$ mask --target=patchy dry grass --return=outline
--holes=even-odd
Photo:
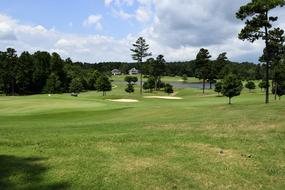
[[[263,94],[244,93],[241,97],[235,98],[231,106],[227,105],[227,99],[223,97],[218,97],[211,91],[206,92],[208,96],[203,96],[199,90],[183,90],[179,91],[180,100],[145,99],[137,94],[126,95],[123,91],[124,85],[118,84],[112,93],[106,98],[94,92],[80,94],[77,99],[66,95],[55,95],[51,97],[43,95],[24,97],[0,97],[0,189],[138,189],[196,189],[236,189],[240,190],[285,189],[285,136],[284,101],[273,102],[269,105],[263,105]],[[133,99],[140,101],[135,104],[110,102],[105,99]],[[159,93],[150,95],[158,96],[163,94]]]

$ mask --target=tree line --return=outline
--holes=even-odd
[[[57,93],[76,92],[101,89],[96,84],[100,76],[110,76],[112,69],[116,68],[120,69],[123,74],[127,74],[130,69],[135,67],[141,70],[144,75],[151,75],[154,79],[154,89],[159,88],[161,76],[181,76],[185,75],[189,77],[197,77],[209,82],[215,82],[215,79],[222,79],[227,74],[232,73],[238,76],[238,78],[245,80],[259,80],[264,78],[264,72],[265,68],[264,65],[245,62],[243,63],[236,63],[228,60],[225,53],[221,53],[217,58],[213,60],[203,57],[206,50],[201,48],[196,60],[181,62],[166,62],[163,55],[158,55],[156,59],[150,58],[141,63],[112,62],[92,63],[73,62],[70,58],[62,59],[58,53],[50,53],[43,51],[38,51],[32,54],[26,51],[18,55],[15,49],[9,48],[5,51],[0,51],[0,91],[7,95],[24,95],[46,93]],[[273,79],[275,75],[272,73],[271,78]],[[205,65],[202,61],[206,61]],[[146,83],[146,90],[148,88]]]
[[[42,51],[38,51],[32,54],[28,52],[23,52],[18,56],[15,49],[9,48],[4,52],[0,52],[0,91],[7,95],[25,95],[45,93],[51,93],[49,94],[72,92],[77,93],[86,90],[96,90],[105,92],[111,90],[111,82],[110,82],[106,72],[100,72],[95,69],[95,65],[77,62],[73,62],[70,58],[63,60],[58,53],[53,53],[52,54]],[[107,84],[102,82],[107,80]]]

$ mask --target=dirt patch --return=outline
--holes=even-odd
[[[154,99],[159,99],[174,100],[179,100],[184,99],[180,97],[166,96],[146,96],[143,98]]]
[[[133,99],[107,99],[110,101],[115,102],[128,103],[135,103],[140,101]]]

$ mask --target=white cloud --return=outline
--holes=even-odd
[[[41,51],[56,52],[60,53],[63,58],[71,57],[75,61],[80,61],[93,63],[103,61],[130,61],[131,58],[129,50],[133,41],[136,39],[130,35],[121,39],[116,39],[110,36],[94,35],[85,36],[74,34],[62,33],[53,29],[48,29],[41,25],[29,25],[23,24],[13,18],[6,16],[0,14],[0,32],[6,30],[15,35],[15,39],[4,39],[0,38],[0,51],[3,51],[9,47],[15,48],[19,53],[26,51],[34,52],[39,50]]]
[[[110,0],[106,0],[104,1],[106,6],[108,6],[114,1]]]
[[[105,6],[109,6],[113,4],[118,7],[120,7],[124,5],[131,6],[134,4],[134,0],[106,0],[104,1],[105,5]]]
[[[118,10],[120,11],[114,10],[113,9],[114,15],[115,15],[120,18],[126,20],[134,17],[134,15],[128,13],[123,10]]]
[[[197,1],[195,0],[139,0],[135,3],[132,1],[106,0],[105,3],[111,5],[111,10],[119,3],[127,5],[136,4],[132,9],[116,8],[116,15],[123,19],[137,19],[141,21],[140,26],[148,26],[137,34],[130,34],[125,37],[117,39],[111,36],[97,35],[83,35],[63,33],[52,28],[50,29],[40,25],[31,25],[23,24],[13,18],[0,14],[0,47],[2,51],[8,47],[13,47],[20,51],[27,50],[31,52],[41,50],[50,52],[55,51],[59,52],[64,58],[70,57],[76,61],[94,62],[103,61],[131,61],[130,50],[132,44],[138,36],[143,36],[150,45],[150,50],[154,56],[160,54],[164,54],[167,61],[189,60],[194,59],[200,48],[207,48],[215,59],[220,52],[228,52],[228,57],[234,61],[256,61],[261,54],[265,43],[262,40],[252,44],[251,43],[242,41],[237,38],[239,32],[244,23],[239,21],[235,17],[235,13],[240,5],[244,4],[247,0],[228,1],[212,0]],[[91,15],[85,20],[84,25],[88,27],[94,26],[98,28],[102,27],[101,23],[102,15]],[[285,29],[285,12],[281,9],[277,9],[270,14],[280,16],[278,25]]]
[[[103,16],[99,14],[97,15],[90,15],[85,21],[84,19],[83,26],[86,27],[90,27],[95,25],[96,29],[98,30],[102,30],[102,26],[101,21],[103,17],[101,17]]]
[[[139,7],[136,11],[136,19],[140,22],[145,22],[149,21],[150,17],[150,12],[145,9],[147,8],[140,6],[142,7]]]

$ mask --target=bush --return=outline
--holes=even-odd
[[[250,90],[248,91],[254,90],[256,87],[255,83],[251,81],[248,81],[245,85],[246,88]]]
[[[215,92],[219,93],[217,94],[219,95],[222,91],[222,84],[223,86],[222,82],[217,82],[215,85]]]
[[[133,93],[134,92],[134,88],[133,84],[128,84],[126,89],[124,90],[128,93]]]
[[[165,87],[165,92],[169,94],[173,93],[174,92],[173,87],[171,84],[166,84]]]
[[[126,76],[125,79],[126,82],[130,84],[132,83],[136,83],[138,80],[139,79],[135,76]]]
[[[188,79],[188,77],[185,73],[182,77],[183,82],[186,82]]]
[[[147,81],[145,83],[144,81],[143,88],[145,90],[150,90],[151,93],[155,87],[155,81],[154,77],[149,77]]]

